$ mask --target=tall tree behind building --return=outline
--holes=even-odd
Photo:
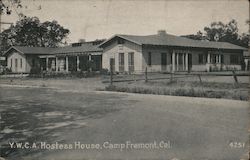
[[[213,22],[208,26],[204,27],[204,32],[199,31],[197,34],[186,35],[182,37],[184,37],[197,40],[203,40],[214,41],[227,42],[245,47],[248,47],[249,37],[249,33],[243,33],[240,35],[238,31],[238,25],[236,20],[233,19],[226,24],[225,24],[222,22]]]
[[[48,21],[41,23],[39,19],[36,17],[23,17],[22,19],[16,22],[16,24],[5,30],[1,33],[2,35],[2,43],[5,49],[13,45],[23,46],[44,47],[56,47],[66,43],[67,36],[69,35],[70,31],[61,26],[57,21],[51,21],[53,22]]]

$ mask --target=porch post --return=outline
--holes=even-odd
[[[58,70],[59,65],[57,64],[59,64],[58,57],[56,57],[56,72],[58,72],[59,68]]]
[[[92,59],[91,54],[88,55],[89,63]],[[90,66],[89,70],[91,73],[92,69],[91,66]],[[91,63],[90,62],[90,64],[91,64]]]
[[[185,53],[182,53],[182,59],[183,71],[185,70]]]
[[[68,69],[68,56],[64,57],[66,58],[66,72],[70,71]]]
[[[186,64],[185,62],[186,71],[188,71],[188,53],[186,53],[185,58]]]
[[[46,71],[50,70],[48,68],[49,64],[48,66],[49,60],[48,56],[47,58],[46,56]]]
[[[176,56],[178,57],[176,57],[177,61],[176,60],[177,66],[176,68],[178,68],[175,70],[179,71],[179,54],[178,52]]]
[[[245,71],[247,71],[248,67],[248,59],[243,60],[245,61]]]
[[[210,53],[208,51],[207,60],[207,70],[209,73],[210,69],[210,62],[211,58],[210,57]]]
[[[175,52],[173,50],[172,57],[172,70],[174,73],[175,69]]]
[[[79,56],[77,56],[77,71],[80,71],[79,65],[80,63]]]

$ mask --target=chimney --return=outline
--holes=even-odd
[[[166,31],[164,30],[158,30],[158,35],[166,35]]]
[[[80,43],[84,43],[85,41],[85,39],[79,39],[78,43],[79,42]]]

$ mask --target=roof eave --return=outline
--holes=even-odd
[[[8,52],[12,49],[14,49],[19,52],[23,54],[25,54],[25,53],[19,50],[14,46],[11,46],[7,51],[3,53],[3,56],[6,56]]]
[[[142,43],[140,43],[125,37],[121,35],[115,35],[113,36],[107,40],[100,44],[99,45],[98,47],[104,48],[102,46],[107,43],[111,40],[115,38],[115,37],[119,37],[126,40],[134,43],[138,45],[142,45]]]

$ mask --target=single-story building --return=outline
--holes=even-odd
[[[101,44],[100,47],[103,48],[102,60],[103,62],[102,67],[109,70],[112,69],[117,72],[144,72],[146,67],[148,71],[164,71],[169,72],[180,71],[201,71],[224,70],[242,70],[243,56],[243,52],[247,50],[247,49],[236,45],[225,42],[214,42],[195,40],[168,34],[162,29],[158,34],[145,36],[131,35],[115,35]]]
[[[42,55],[47,55],[51,54],[54,49],[55,48],[36,47],[17,46],[13,46],[7,50],[4,54],[6,56],[7,64],[7,68],[8,68],[14,73],[30,73],[31,69],[34,68],[39,67],[40,65],[40,61],[39,56]]]
[[[74,43],[68,46],[55,48],[39,47],[15,46],[13,46],[4,53],[7,58],[7,68],[11,69],[12,73],[30,73],[32,68],[38,68],[43,71],[54,72],[67,72],[82,71],[86,71],[90,68],[94,71],[100,71],[102,67],[102,49],[97,46],[104,41],[92,41],[89,42]]]

